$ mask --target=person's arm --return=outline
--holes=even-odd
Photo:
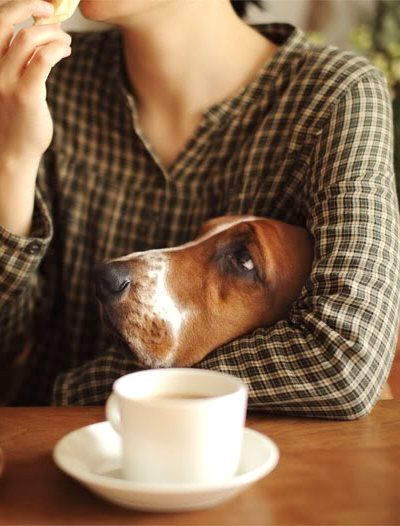
[[[123,375],[132,372],[141,370],[134,356],[129,352],[110,346],[97,357],[88,361],[83,365],[69,370],[59,375],[56,380],[53,388],[52,405],[60,406],[91,405],[99,405],[104,403],[111,392],[113,382]]]
[[[205,359],[198,367],[216,369],[242,377],[250,387],[249,408],[268,412],[338,419],[353,419],[367,414],[373,406],[388,375],[395,350],[400,313],[400,234],[399,213],[393,171],[392,121],[391,106],[386,84],[377,72],[370,72],[357,81],[334,106],[321,123],[309,169],[307,215],[307,228],[314,237],[315,255],[311,276],[287,318],[268,328],[262,328],[219,349]]]
[[[392,133],[390,102],[385,84],[377,73],[371,73],[358,81],[333,107],[322,123],[309,168],[307,226],[315,240],[315,258],[311,276],[287,318],[268,328],[260,328],[214,351],[195,367],[219,370],[243,378],[249,386],[249,408],[276,413],[337,419],[354,419],[367,413],[373,405],[387,376],[394,352],[400,311],[400,227],[392,164]],[[102,404],[110,393],[112,382],[120,376],[135,369],[134,359],[110,347],[102,356],[58,377],[53,391],[53,404]]]
[[[36,187],[34,200],[33,213],[30,222],[30,228],[26,235],[18,235],[11,232],[0,224],[0,367],[9,366],[23,349],[32,333],[32,323],[37,301],[43,287],[42,279],[39,270],[40,264],[46,253],[53,234],[52,221],[46,204],[38,187]]]
[[[46,2],[23,0],[12,2],[0,0],[0,301],[0,366],[8,365],[24,346],[30,332],[34,308],[40,289],[39,265],[46,252],[52,233],[51,220],[42,195],[36,185],[40,161],[52,141],[53,125],[46,99],[46,81],[52,67],[71,52],[70,46],[71,38],[58,26],[24,28],[13,37],[14,26],[32,16],[49,16],[55,9]]]

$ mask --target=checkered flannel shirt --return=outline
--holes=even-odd
[[[366,60],[335,48],[313,46],[301,31],[283,23],[258,27],[263,34],[280,46],[272,59],[244,89],[206,111],[198,130],[169,169],[164,169],[137,126],[134,97],[130,91],[122,57],[122,43],[119,31],[73,35],[73,56],[55,67],[48,81],[48,100],[55,125],[53,142],[43,158],[38,175],[32,231],[29,238],[13,235],[0,227],[0,353],[2,364],[16,356],[28,339],[33,345],[26,377],[14,403],[29,405],[53,404],[82,405],[104,403],[116,378],[139,367],[134,357],[115,347],[110,335],[102,325],[92,283],[94,264],[135,251],[178,245],[192,239],[205,219],[228,214],[251,214],[270,217],[308,228],[316,244],[312,273],[286,318],[269,327],[259,328],[215,350],[194,367],[219,370],[242,378],[249,386],[249,408],[277,413],[350,420],[370,412],[389,371],[394,353],[400,309],[399,214],[394,182],[391,104],[385,80]]]

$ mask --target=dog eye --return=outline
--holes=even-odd
[[[234,265],[240,270],[246,272],[250,272],[255,270],[255,265],[251,256],[247,249],[241,249],[234,252],[231,256],[231,260]]]

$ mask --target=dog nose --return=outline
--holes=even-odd
[[[94,275],[96,292],[96,296],[103,302],[115,299],[121,295],[129,286],[131,282],[129,271],[123,263],[114,262],[116,263],[102,263],[96,266],[94,271]]]

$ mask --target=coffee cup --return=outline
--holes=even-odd
[[[106,402],[106,417],[116,432],[120,434],[122,441],[122,472],[127,480],[144,483],[183,484],[217,484],[225,482],[235,475],[239,464],[247,404],[247,388],[243,382],[230,375],[213,371],[192,369],[153,369],[131,373],[120,378],[113,384],[113,392]]]

